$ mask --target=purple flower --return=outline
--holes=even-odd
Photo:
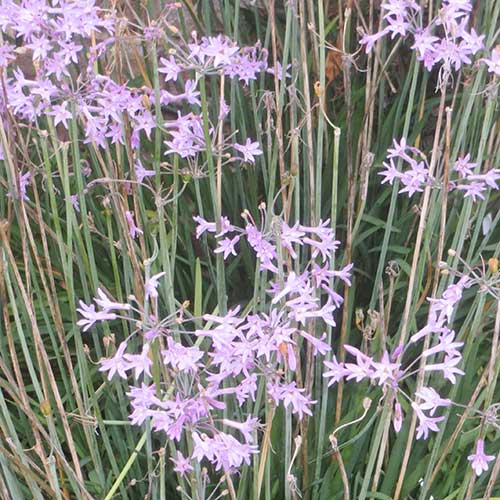
[[[0,68],[5,67],[12,61],[16,58],[13,52],[13,50],[16,48],[12,45],[8,44],[4,43],[6,44],[0,45]]]
[[[424,161],[417,162],[416,160],[410,159],[409,163],[410,169],[402,173],[400,179],[404,187],[398,192],[401,193],[407,192],[410,197],[416,192],[422,192],[425,186],[433,180],[429,175],[429,171]]]
[[[394,180],[402,177],[402,174],[398,171],[393,162],[392,157],[389,161],[389,164],[383,161],[383,164],[386,170],[377,173],[380,175],[385,176],[381,183],[383,184],[387,182],[391,185],[393,184]]]
[[[230,77],[234,77],[236,76],[247,85],[249,84],[250,80],[256,80],[259,73],[266,69],[267,64],[261,60],[257,59],[255,47],[254,51],[248,54],[244,54],[234,57],[231,66],[226,66],[225,70]]]
[[[190,347],[186,347],[181,344],[177,343],[169,337],[167,339],[167,349],[161,351],[163,358],[163,362],[166,364],[170,364],[175,370],[190,372],[194,374],[197,372],[199,366],[199,362],[204,355],[204,352],[194,346]]]
[[[417,397],[423,401],[417,405],[422,410],[430,410],[430,415],[433,416],[435,412],[438,407],[442,406],[446,407],[451,405],[451,400],[441,398],[439,394],[431,387],[424,387],[415,393]]]
[[[331,361],[324,361],[324,365],[330,370],[323,372],[323,377],[330,378],[328,382],[328,387],[340,381],[342,378],[350,373],[345,367],[344,363],[339,363],[334,354]]]
[[[277,273],[278,269],[271,261],[277,258],[276,247],[267,241],[266,240],[261,232],[252,224],[247,224],[246,228],[245,228],[247,240],[250,245],[255,252],[258,259],[260,259],[260,267],[275,273]]]
[[[53,45],[46,36],[43,35],[39,37],[31,37],[31,43],[27,44],[26,43],[26,47],[32,50],[32,60],[35,61],[38,59],[42,60],[46,58],[49,52],[53,49]]]
[[[470,154],[468,154],[464,157],[458,157],[452,168],[455,171],[459,173],[460,177],[464,178],[470,175],[473,175],[473,172],[477,165],[478,164],[470,162]]]
[[[177,450],[177,458],[169,458],[174,464],[173,470],[181,475],[183,478],[185,474],[190,472],[194,469],[190,464],[190,459],[183,456],[181,452]]]
[[[272,396],[276,403],[282,401],[285,408],[292,405],[292,411],[297,414],[300,420],[302,419],[304,414],[311,415],[313,414],[308,406],[317,402],[312,400],[308,397],[304,396],[305,388],[300,389],[296,386],[296,382],[293,381],[288,384],[281,385],[279,384],[268,383],[267,387],[269,395]]]
[[[446,328],[441,334],[439,338],[439,343],[435,346],[431,348],[424,350],[422,354],[425,357],[441,352],[445,352],[447,356],[461,356],[461,353],[456,349],[462,347],[464,342],[453,342],[455,336],[455,332]]]
[[[169,141],[164,141],[169,148],[165,153],[166,155],[176,153],[183,158],[194,157],[196,154],[205,149],[205,140],[201,116],[190,113],[187,115],[178,117],[176,121],[164,123],[172,139]]]
[[[76,63],[78,62],[78,53],[83,49],[83,45],[77,45],[73,42],[67,42],[59,41],[60,49],[58,52],[59,55],[63,57],[66,64],[69,65],[71,62]]]
[[[29,171],[24,174],[19,173],[19,188],[18,192],[19,198],[25,200],[25,201],[29,201],[26,191],[27,186],[28,186],[31,175]]]
[[[94,304],[86,305],[83,301],[79,300],[80,307],[76,310],[84,317],[76,323],[77,325],[83,327],[83,332],[85,332],[97,322],[100,321],[112,320],[116,319],[116,314],[106,311],[96,311]]]
[[[216,470],[222,470],[227,471],[241,466],[243,462],[250,464],[250,459],[251,455],[258,452],[257,446],[248,444],[243,444],[230,435],[222,432],[217,433],[212,439],[205,434],[199,434],[193,431],[192,435],[194,447],[192,457],[200,461],[205,457],[214,465]]]
[[[216,223],[214,222],[207,222],[206,220],[199,216],[194,216],[193,219],[197,224],[196,231],[196,238],[199,239],[203,233],[207,231],[215,233],[217,229],[216,228]]]
[[[156,171],[152,170],[146,170],[139,159],[134,164],[135,174],[138,182],[142,183],[144,179],[144,178],[154,176]]]
[[[246,442],[250,444],[254,443],[253,433],[256,429],[259,421],[258,418],[252,418],[251,415],[248,415],[246,421],[242,422],[237,422],[233,420],[225,419],[222,420],[223,425],[231,427],[238,430],[243,436]]]
[[[70,201],[72,205],[76,212],[80,213],[79,196],[76,194],[72,195],[70,195]]]
[[[329,226],[330,222],[329,218],[323,222],[320,218],[320,220],[317,227],[309,227],[300,225],[299,228],[303,231],[319,238],[319,241],[310,237],[303,238],[303,242],[314,248],[310,256],[314,259],[319,254],[321,254],[323,263],[334,254],[340,245],[340,241],[335,240],[335,235],[333,230]]]
[[[436,424],[444,420],[444,417],[430,417],[424,414],[419,405],[412,401],[412,406],[417,415],[419,423],[417,429],[417,434],[416,439],[418,440],[422,438],[427,439],[430,431],[437,432],[440,430]]]
[[[472,60],[467,56],[471,53],[467,46],[462,44],[458,44],[450,40],[442,39],[438,45],[436,45],[435,60],[436,62],[443,61],[445,67],[449,68],[454,67],[455,71],[459,70],[463,63],[470,64]]]
[[[283,77],[287,78],[291,78],[291,74],[287,71],[293,66],[290,64],[288,64],[285,71],[284,72],[282,64],[278,61],[276,63],[278,79],[280,82],[283,78]],[[270,66],[266,71],[268,73],[273,75],[275,74],[275,70],[274,66]]]
[[[410,338],[410,342],[414,343],[431,333],[447,333],[450,331],[445,327],[445,323],[450,320],[456,305],[461,299],[464,288],[470,286],[470,279],[464,275],[456,284],[450,285],[443,293],[442,299],[428,299],[431,305],[428,324],[416,333]]]
[[[160,62],[161,66],[158,67],[159,73],[165,74],[165,81],[176,81],[179,74],[181,70],[181,68],[177,63],[171,54],[168,60],[164,58],[160,58]]]
[[[262,151],[259,146],[259,142],[253,142],[248,137],[244,145],[236,144],[233,145],[234,149],[235,149],[243,154],[243,161],[248,162],[254,164],[255,162],[255,156],[262,155]]]
[[[224,260],[226,260],[228,256],[232,254],[232,255],[237,256],[235,248],[235,244],[236,245],[242,236],[238,235],[233,238],[229,238],[227,237],[222,240],[218,241],[218,245],[214,252],[215,253],[223,253]]]
[[[443,363],[427,365],[424,367],[424,371],[443,371],[443,376],[453,384],[457,383],[456,382],[456,375],[464,375],[464,371],[461,370],[455,367],[462,360],[461,356],[453,357],[449,356],[445,356]]]
[[[271,304],[277,304],[281,299],[290,294],[297,294],[302,295],[305,290],[306,284],[306,280],[304,275],[297,276],[292,270],[288,275],[285,282],[283,287],[273,298]]]
[[[149,140],[151,137],[151,132],[156,126],[156,122],[151,112],[147,110],[143,110],[142,112],[135,114],[134,119],[134,130],[135,132],[139,131],[144,130]]]
[[[365,34],[362,38],[359,43],[362,45],[365,45],[365,53],[368,54],[373,48],[376,42],[387,34],[389,33],[389,29],[385,27],[385,29],[377,33],[371,35],[367,34]]]
[[[125,211],[125,217],[127,221],[129,228],[129,233],[130,237],[135,238],[139,235],[144,233],[143,232],[140,228],[138,228],[135,223],[133,212],[129,211]]]
[[[314,262],[310,274],[311,278],[313,278],[316,287],[321,287],[327,293],[334,304],[338,307],[343,303],[343,298],[330,287],[330,279],[335,276],[336,271],[330,270],[328,263],[321,267]]]
[[[123,341],[120,345],[114,356],[111,358],[103,359],[100,361],[100,365],[99,371],[104,372],[106,371],[109,372],[107,378],[109,382],[112,378],[116,372],[121,378],[126,379],[127,377],[126,371],[131,368],[131,365],[125,361],[124,357],[124,353],[127,347],[127,342]]]
[[[396,433],[399,433],[402,427],[403,419],[403,414],[402,409],[400,404],[396,399],[394,405],[393,422],[393,426]]]
[[[194,53],[198,52],[198,58],[200,58],[203,64],[205,57],[213,58],[212,63],[214,68],[225,65],[231,65],[233,56],[239,51],[239,47],[226,36],[222,35],[218,35],[217,37],[203,37],[201,45],[191,53]],[[192,44],[188,47],[192,48]]]
[[[178,96],[179,100],[181,98],[186,100],[190,105],[196,105],[201,106],[201,102],[198,98],[200,92],[196,90],[196,82],[193,80],[187,80],[184,85],[184,93]]]
[[[345,363],[346,376],[346,380],[355,379],[357,383],[366,378],[370,379],[374,376],[375,372],[373,368],[373,361],[371,358],[352,346],[345,344],[344,348],[348,353],[356,357],[356,363]]]
[[[231,224],[229,219],[225,216],[221,216],[220,221],[220,230],[215,236],[218,238],[224,235],[229,232],[235,231],[235,227]]]
[[[342,280],[343,282],[349,286],[352,284],[350,280],[351,275],[351,271],[355,264],[351,263],[347,265],[341,270],[339,271],[333,271],[332,276],[337,277]]]
[[[475,204],[478,198],[484,200],[485,198],[483,193],[485,192],[487,188],[482,182],[473,182],[469,184],[461,184],[454,187],[457,189],[465,192],[464,198],[470,197]]]
[[[227,102],[223,99],[221,103],[221,107],[220,107],[218,119],[219,121],[223,121],[228,115],[230,111],[230,106],[226,103]]]
[[[326,339],[326,333],[322,334],[321,338],[317,338],[302,330],[298,332],[304,338],[311,344],[314,357],[319,353],[322,355],[324,355],[332,349],[324,340]]]
[[[57,80],[62,80],[62,77],[65,76],[70,77],[70,74],[68,70],[68,66],[64,59],[63,55],[56,52],[52,54],[52,57],[47,58],[45,61],[45,71],[47,76],[54,75]]]
[[[484,439],[478,439],[476,445],[476,453],[468,456],[468,459],[471,463],[471,465],[475,472],[478,477],[484,472],[488,471],[488,462],[495,460],[495,456],[487,455],[484,452]]]
[[[131,306],[128,304],[120,303],[111,301],[105,294],[101,288],[97,288],[97,293],[100,299],[94,298],[94,300],[98,306],[99,305],[103,310],[103,312],[108,312],[111,310],[130,310]]]
[[[484,43],[485,35],[478,35],[472,27],[469,33],[465,28],[467,24],[468,19],[463,19],[458,27],[459,28],[458,33],[463,39],[463,43],[465,43],[472,54],[476,54],[480,50],[484,48]]]
[[[468,175],[467,180],[474,182],[478,182],[483,183],[486,190],[486,185],[495,190],[499,189],[497,182],[500,178],[500,169],[490,169],[486,174],[476,175]]]
[[[161,272],[155,275],[154,275],[147,280],[145,284],[145,297],[146,301],[149,298],[156,299],[158,296],[157,288],[159,284],[158,280],[166,274],[165,272]]]
[[[472,28],[469,32],[467,28],[472,8],[470,2],[463,0],[444,1],[436,17],[428,22],[427,26],[422,26],[422,17],[415,15],[421,10],[416,2],[408,0],[387,0],[381,7],[386,11],[383,17],[387,24],[381,32],[370,35],[364,35],[360,42],[364,46],[367,53],[372,49],[377,40],[390,33],[393,40],[397,35],[404,37],[409,33],[413,34],[414,42],[411,48],[417,52],[417,60],[422,61],[426,69],[430,71],[440,60],[446,73],[453,68],[458,71],[462,65],[471,63],[469,56],[477,53],[483,46],[484,35],[478,35]],[[436,37],[435,26],[443,26]]]
[[[154,384],[148,386],[143,382],[140,387],[130,387],[130,391],[125,394],[131,399],[131,403],[134,408],[140,406],[146,407],[148,408],[153,405],[157,403],[156,394],[156,388]]]
[[[387,351],[385,351],[380,362],[371,361],[374,371],[371,377],[374,380],[378,379],[378,385],[382,385],[388,381],[396,383],[399,375],[401,363],[391,363],[389,355]]]
[[[427,53],[428,54],[433,54],[435,50],[434,43],[440,40],[438,37],[431,35],[429,28],[428,27],[423,30],[419,30],[414,33],[414,43],[411,47],[412,49],[417,51],[417,56],[418,60],[424,60]]]
[[[283,247],[287,248],[290,253],[291,257],[295,259],[297,258],[297,254],[293,248],[293,244],[303,245],[302,237],[306,234],[299,229],[299,223],[298,221],[291,227],[285,222],[282,223],[281,230],[281,243]]]
[[[129,363],[129,368],[134,370],[134,378],[137,380],[142,373],[150,377],[152,376],[150,369],[153,363],[149,355],[150,348],[149,344],[144,344],[141,354],[126,354],[123,356]]]
[[[242,406],[245,401],[249,398],[255,403],[255,399],[257,390],[257,375],[253,372],[252,374],[244,378],[242,382],[236,387],[235,394],[239,405]]]
[[[500,76],[500,49],[496,46],[492,51],[490,59],[482,59],[482,60],[488,67],[488,71],[489,73],[493,73],[498,76]]]

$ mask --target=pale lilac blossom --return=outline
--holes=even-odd
[[[218,245],[214,252],[215,253],[222,253],[225,261],[230,255],[237,256],[237,252],[236,251],[235,246],[239,241],[241,236],[237,235],[236,237],[230,238],[227,237],[223,239],[218,241]]]
[[[189,457],[185,457],[178,449],[176,452],[176,458],[169,457],[172,462],[173,462],[174,466],[173,470],[181,475],[181,477],[184,477],[186,473],[193,471],[193,467],[190,465],[190,461]]]
[[[452,384],[456,384],[456,375],[463,375],[466,373],[464,371],[456,367],[460,362],[463,358],[460,356],[453,357],[451,356],[445,356],[444,362],[440,363],[432,364],[424,366],[424,371],[442,371],[444,378],[448,379]]]
[[[474,173],[475,167],[476,169],[477,164],[470,161],[471,157],[469,153],[463,157],[458,157],[451,170],[458,172],[461,178],[466,178]]]
[[[412,406],[418,418],[418,425],[416,429],[417,433],[416,439],[418,440],[422,438],[427,439],[429,435],[429,431],[438,432],[439,430],[438,423],[444,420],[444,417],[430,417],[425,414],[417,403],[412,402]]]
[[[423,387],[418,391],[416,391],[415,395],[422,400],[418,403],[418,407],[422,410],[429,410],[429,414],[433,416],[435,412],[440,406],[447,407],[451,405],[451,400],[445,398],[441,398],[439,394],[431,387]]]
[[[416,51],[417,59],[424,63],[425,68],[429,71],[436,65],[441,62],[444,73],[439,75],[441,81],[453,68],[456,72],[465,64],[471,64],[472,60],[469,56],[474,55],[483,48],[485,35],[478,35],[473,28],[468,29],[472,8],[471,4],[466,0],[443,1],[441,8],[433,19],[429,20],[427,24],[422,23],[423,17],[416,14],[422,9],[415,2],[403,0],[389,0],[382,4],[383,18],[386,24],[380,32],[372,34],[365,34],[359,42],[365,47],[366,54],[370,52],[378,40],[389,34],[393,40],[398,36],[404,38],[409,35],[413,35],[413,43],[410,48]]]
[[[157,288],[159,284],[158,282],[160,278],[167,274],[165,272],[161,272],[154,275],[149,278],[145,283],[145,295],[146,301],[148,298],[155,299],[159,296],[158,295]]]
[[[331,361],[324,361],[324,365],[329,369],[323,373],[323,377],[329,378],[328,383],[328,387],[338,382],[350,373],[345,367],[345,363],[339,363],[333,354]]]
[[[483,58],[482,60],[488,67],[488,72],[493,74],[497,76],[500,76],[500,50],[497,46],[492,50],[490,59]]]
[[[97,288],[97,294],[100,298],[94,298],[94,302],[102,308],[104,312],[108,312],[112,310],[124,310],[126,311],[131,309],[130,304],[121,303],[112,301],[108,297],[101,288]]]
[[[95,324],[96,322],[112,320],[116,319],[116,313],[111,313],[105,310],[103,311],[96,311],[94,304],[87,305],[82,301],[80,299],[79,303],[80,307],[76,309],[84,318],[77,322],[77,325],[82,327],[83,332],[85,332]]]
[[[243,154],[243,161],[245,162],[255,164],[255,156],[259,156],[263,154],[263,153],[258,142],[253,142],[248,137],[244,145],[234,144],[233,147],[238,151]]]
[[[25,200],[25,201],[29,201],[29,199],[27,195],[27,187],[29,183],[31,177],[31,173],[29,171],[24,174],[20,173],[19,172],[18,179],[19,185],[18,192],[19,198]]]
[[[196,231],[196,238],[199,239],[203,233],[208,232],[206,231],[215,233],[217,231],[215,222],[208,222],[200,216],[194,216],[193,219],[197,224]]]
[[[129,236],[135,239],[138,235],[143,234],[142,230],[136,226],[133,212],[129,211],[125,211],[125,217],[129,227]]]
[[[143,182],[145,178],[154,176],[155,175],[155,171],[153,170],[149,170],[145,169],[141,161],[138,158],[134,164],[134,168],[136,177],[138,182],[141,183]]]
[[[401,406],[399,402],[395,399],[394,404],[394,408],[393,419],[392,421],[395,432],[398,433],[401,431],[403,420],[403,414]]]
[[[484,472],[488,472],[488,462],[495,460],[496,457],[492,455],[486,455],[484,451],[484,439],[478,439],[476,445],[476,449],[475,453],[468,456],[468,459],[471,465],[477,476],[479,476]]]
[[[127,347],[127,343],[125,341],[121,343],[114,356],[110,358],[102,359],[100,363],[99,371],[104,372],[108,372],[107,378],[110,382],[115,374],[124,379],[127,379],[127,372],[131,367],[130,363],[125,360],[124,354]]]
[[[134,377],[136,381],[143,372],[145,376],[152,377],[151,370],[150,372],[153,363],[151,358],[149,354],[150,350],[150,346],[147,342],[143,347],[141,354],[126,354],[122,357],[129,363],[129,369],[134,369]]]
[[[177,63],[172,54],[168,59],[164,58],[160,58],[160,64],[158,68],[159,73],[165,74],[165,81],[177,81],[178,76],[181,71],[181,67]]]

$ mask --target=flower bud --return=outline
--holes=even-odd
[[[499,260],[496,258],[490,258],[488,261],[488,267],[491,273],[494,274],[498,273],[499,267]]]
[[[45,400],[40,403],[40,410],[44,416],[48,417],[52,412],[51,406],[49,401],[47,400]]]

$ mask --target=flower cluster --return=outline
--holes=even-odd
[[[302,225],[298,222],[291,226],[279,219],[273,220],[267,228],[258,228],[253,218],[249,212],[245,211],[242,215],[247,223],[244,229],[232,225],[226,217],[222,217],[220,223],[221,230],[217,232],[216,223],[211,223],[198,216],[193,217],[197,224],[196,235],[198,239],[205,232],[215,233],[217,244],[214,253],[224,253],[224,260],[230,255],[237,255],[235,247],[242,236],[246,236],[247,242],[259,260],[261,269],[270,271],[274,273],[278,272],[277,265],[278,256],[277,245],[281,244],[287,251],[292,259],[297,259],[299,255],[298,250],[306,245],[310,251],[313,260],[320,255],[323,264],[328,261],[328,257],[338,249],[340,242],[335,239],[334,234],[330,227],[330,220],[322,221],[320,219],[318,226],[312,227]],[[325,271],[327,264],[324,269],[314,263],[313,274],[320,287],[324,280],[337,276],[346,276],[352,267],[352,263],[343,272]],[[263,203],[259,208],[261,212],[263,221],[265,221],[265,207]],[[234,237],[228,237],[232,233]]]
[[[471,64],[471,57],[483,48],[484,35],[478,35],[473,28],[468,29],[473,5],[467,0],[444,0],[436,16],[426,24],[423,23],[423,16],[420,6],[413,0],[388,0],[381,5],[385,12],[383,17],[386,22],[385,28],[377,33],[364,35],[360,42],[364,45],[367,53],[371,51],[375,43],[384,36],[390,35],[392,40],[397,36],[405,37],[411,34],[413,41],[411,48],[416,52],[417,59],[423,62],[426,69],[430,71],[437,65],[441,65],[445,72],[457,71],[465,64]]]
[[[455,384],[457,375],[464,375],[463,371],[456,366],[462,361],[459,349],[464,343],[455,341],[455,332],[447,327],[454,310],[461,298],[464,288],[471,286],[468,277],[463,277],[455,284],[449,286],[440,299],[430,299],[430,310],[427,324],[412,336],[406,345],[400,345],[391,353],[385,351],[381,359],[377,361],[372,357],[349,345],[344,346],[347,353],[354,358],[354,362],[339,363],[334,355],[332,361],[323,362],[328,369],[323,376],[329,379],[329,386],[344,378],[358,382],[369,380],[376,384],[393,390],[395,395],[393,418],[393,425],[396,432],[400,432],[403,421],[403,406],[407,401],[418,417],[417,438],[427,439],[430,430],[436,433],[439,429],[437,425],[444,417],[434,417],[435,413],[439,407],[445,407],[452,404],[451,400],[442,398],[433,387],[422,387],[412,396],[405,393],[401,385],[404,380],[416,373],[415,364],[423,357],[427,362],[424,367],[424,371],[441,373],[443,378]],[[437,336],[434,346],[425,350],[405,367],[403,362],[404,356],[416,342],[430,335]],[[436,362],[437,357],[443,358]]]
[[[0,18],[0,28],[6,40],[13,40],[22,45],[23,60],[19,60],[19,50],[11,43],[0,44],[0,69],[5,77],[4,92],[0,93],[0,118],[9,110],[17,119],[43,126],[47,118],[57,129],[69,129],[72,119],[84,129],[85,142],[104,149],[111,144],[129,145],[134,151],[138,149],[142,140],[151,140],[152,132],[159,126],[165,136],[166,155],[177,154],[196,163],[196,156],[206,149],[203,118],[199,110],[201,105],[199,85],[202,75],[226,75],[248,85],[261,74],[269,71],[267,60],[268,54],[258,43],[252,47],[239,47],[226,36],[198,38],[195,32],[191,43],[177,42],[167,57],[160,57],[158,71],[165,79],[159,90],[159,108],[153,105],[157,96],[151,87],[134,88],[125,83],[117,83],[110,75],[99,72],[99,64],[106,64],[108,55],[113,56],[113,47],[121,41],[114,31],[123,33],[125,20],[118,17],[116,12],[98,7],[93,0],[72,1],[66,0],[54,1],[26,0],[19,5],[11,0],[3,0]],[[228,160],[253,163],[262,152],[258,143],[249,139],[243,144],[217,137],[217,144],[221,145],[224,153],[231,147],[234,151]],[[136,178],[142,183],[150,172],[139,161],[134,165]],[[230,110],[223,100],[218,120],[224,120]],[[209,124],[210,138],[214,145],[218,127]],[[18,190],[17,197],[28,199],[25,193],[26,181]],[[180,108],[184,109],[187,105],[195,110],[182,114]],[[4,152],[0,147],[0,160]],[[27,179],[20,174],[21,181]]]
[[[141,384],[130,388],[128,392],[132,409],[130,416],[132,424],[140,425],[149,419],[153,430],[163,433],[180,447],[185,436],[192,444],[192,451],[187,459],[180,449],[178,457],[173,459],[177,471],[182,474],[189,472],[193,461],[208,460],[216,470],[231,471],[250,461],[252,454],[258,452],[258,418],[248,413],[243,421],[231,417],[231,410],[238,406],[241,412],[255,401],[259,387],[266,392],[268,401],[286,408],[299,419],[312,414],[311,408],[315,403],[297,376],[301,349],[306,347],[315,356],[322,356],[332,349],[326,342],[326,333],[319,335],[315,333],[322,324],[335,326],[334,312],[342,303],[342,297],[334,291],[334,280],[339,279],[350,285],[351,264],[338,271],[331,266],[332,258],[339,245],[327,220],[317,226],[289,225],[275,216],[269,228],[258,228],[249,212],[245,212],[246,229],[235,228],[225,216],[220,220],[218,233],[216,224],[197,217],[197,237],[206,232],[214,233],[218,241],[218,249],[229,255],[235,249],[232,240],[244,238],[257,255],[261,267],[273,274],[268,290],[269,300],[263,312],[242,313],[238,305],[224,315],[206,314],[197,320],[205,324],[193,331],[186,328],[193,321],[185,319],[182,312],[162,320],[144,313],[145,308],[131,298],[132,303],[121,304],[113,301],[99,288],[95,304],[87,305],[81,302],[78,310],[83,318],[77,323],[86,331],[97,322],[125,319],[137,325],[136,332],[144,332],[140,349],[133,348],[131,338],[121,341],[112,357],[101,360],[99,368],[110,380],[116,375],[126,380],[132,378]],[[153,302],[150,310],[157,310],[158,284],[164,273],[158,273],[145,281],[145,299]],[[296,259],[300,251],[310,258],[300,274],[286,271],[283,260],[287,255]],[[151,382],[155,362],[168,379],[168,388]],[[324,290],[326,298],[322,300],[317,290]],[[238,232],[232,239],[225,235]],[[221,419],[222,409],[227,413]]]
[[[382,184],[388,182],[391,186],[396,178],[404,185],[398,193],[408,193],[409,198],[417,192],[422,192],[426,186],[440,187],[438,181],[429,172],[429,167],[425,156],[419,149],[407,145],[406,139],[402,138],[399,143],[394,139],[394,148],[388,150],[388,162],[383,163],[385,169],[378,174],[384,176]],[[500,189],[497,182],[500,178],[500,169],[492,169],[484,174],[475,174],[477,164],[470,161],[470,153],[463,157],[459,157],[452,166],[451,173],[456,175],[448,182],[448,189],[463,191],[465,198],[469,197],[475,202],[478,198],[484,200],[484,193],[490,188],[496,190]],[[407,168],[401,171],[396,168],[395,160],[401,160]]]

